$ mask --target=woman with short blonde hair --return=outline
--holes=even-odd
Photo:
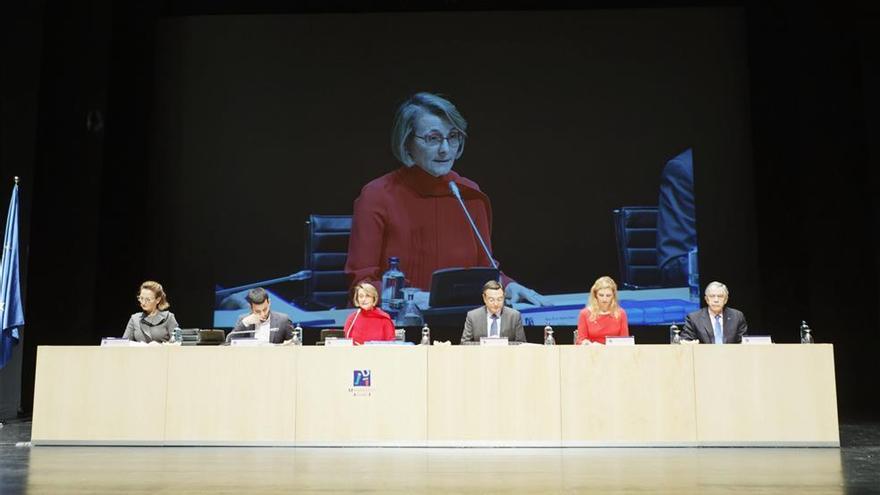
[[[367,282],[360,282],[353,288],[353,302],[358,309],[349,315],[345,322],[344,329],[346,338],[351,338],[357,346],[369,341],[390,341],[395,339],[395,330],[390,315],[378,307],[379,297],[377,289],[371,284]]]
[[[401,103],[396,113],[391,134],[391,151],[402,166],[371,181],[363,187],[354,205],[345,272],[353,284],[362,281],[380,282],[383,275],[390,267],[392,258],[399,258],[399,269],[404,272],[411,287],[429,289],[435,270],[453,267],[462,268],[496,266],[498,261],[491,258],[492,209],[489,198],[476,182],[460,175],[453,168],[462,157],[467,138],[468,121],[449,99],[438,94],[419,91]],[[538,305],[549,305],[547,298],[513,280],[501,272],[506,298],[513,303],[522,301]],[[475,237],[472,228],[477,231],[485,245],[469,241]],[[462,213],[462,205],[469,213],[473,227]]]

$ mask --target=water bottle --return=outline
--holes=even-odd
[[[431,345],[430,330],[427,324],[425,324],[422,329],[421,332],[422,337],[421,338],[420,345]]]
[[[694,302],[699,303],[700,299],[699,273],[698,266],[698,250],[696,246],[688,252],[688,281],[690,302]]]
[[[403,273],[399,268],[399,258],[391,256],[388,262],[389,268],[383,275],[382,279],[381,306],[383,310],[396,310],[401,308],[403,304],[403,290],[405,283],[405,277]]]
[[[302,346],[302,342],[303,330],[299,323],[297,323],[293,330],[292,345]]]
[[[181,328],[177,327],[175,327],[172,332],[172,338],[171,342],[180,345],[182,344],[182,332]]]
[[[424,322],[421,311],[415,302],[414,295],[420,290],[416,288],[406,288],[402,290],[405,301],[403,304],[403,309],[399,312],[395,323],[398,325],[408,327],[417,327],[420,325],[424,324]]]
[[[811,344],[815,342],[812,336],[810,328],[805,321],[802,321],[801,326],[801,344]]]
[[[671,334],[670,343],[673,344],[681,344],[681,340],[680,331],[679,327],[675,324],[670,325],[670,336]]]
[[[578,343],[578,331],[576,327],[573,331],[573,345],[577,345]]]
[[[553,330],[551,326],[547,325],[544,329],[545,337],[544,341],[544,345],[556,345],[555,338],[554,340],[553,334]]]

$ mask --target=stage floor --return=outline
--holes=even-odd
[[[841,448],[537,448],[520,449],[506,448],[296,448],[126,447],[29,447],[30,421],[11,421],[0,428],[0,493],[7,495],[17,493],[133,493],[209,493],[213,495],[251,493],[581,493],[880,493],[880,424],[841,425]]]

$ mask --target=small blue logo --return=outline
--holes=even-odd
[[[353,370],[353,387],[371,387],[371,373],[369,369],[364,370]]]

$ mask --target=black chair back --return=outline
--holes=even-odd
[[[327,308],[347,306],[349,298],[349,281],[344,272],[352,221],[351,215],[311,215],[305,225],[305,235],[306,243],[304,267],[312,271],[312,276],[305,284],[305,296],[308,301]]]
[[[623,207],[613,210],[613,217],[618,250],[620,277],[620,288],[625,289],[631,289],[656,288],[661,286],[661,277],[657,261],[657,220],[658,208],[653,206],[639,206],[635,207]]]

